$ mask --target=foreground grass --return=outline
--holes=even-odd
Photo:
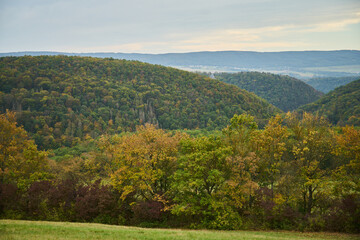
[[[153,229],[148,229],[133,227],[116,226],[99,224],[87,223],[48,222],[42,221],[0,220],[0,239],[34,239],[38,240],[49,239],[84,239],[88,240],[95,239],[131,239],[135,240],[166,239],[177,239],[181,240],[188,239],[207,239],[211,240],[230,239],[248,240],[257,239],[310,239],[314,240],[321,239],[337,240],[346,239],[360,239],[360,235],[354,235],[331,233],[310,233],[288,232],[260,231],[218,231],[196,230]]]

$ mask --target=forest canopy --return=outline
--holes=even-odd
[[[269,118],[280,112],[280,110],[253,94],[222,82],[192,73],[172,68],[132,61],[109,59],[100,59],[87,57],[41,56],[35,57],[25,56],[23,57],[6,57],[0,58],[0,109],[3,113],[8,109],[16,111],[18,122],[31,134],[40,148],[47,149],[63,146],[69,147],[74,146],[81,140],[90,137],[95,138],[105,133],[111,134],[135,130],[137,125],[150,123],[165,129],[206,129],[211,130],[223,128],[234,114],[248,113],[253,115],[258,123],[264,125]]]
[[[301,107],[299,109],[300,112],[303,111],[311,112],[325,117],[333,124],[343,126],[347,125],[351,125],[360,126],[360,79],[339,87],[332,91],[328,93],[318,100],[314,102]]]
[[[150,124],[139,126],[135,132],[118,135],[104,135],[94,142],[96,147],[77,156],[55,161],[47,158],[45,152],[38,150],[23,128],[17,126],[12,112],[0,116],[0,132],[5,136],[11,136],[0,141],[1,172],[0,193],[0,218],[92,222],[153,227],[170,227],[224,229],[279,229],[290,230],[359,232],[360,220],[360,160],[359,156],[360,130],[349,126],[334,130],[324,118],[305,113],[301,116],[290,112],[285,116],[278,115],[270,119],[264,129],[259,129],[253,117],[247,114],[234,115],[219,135],[191,137],[185,133],[165,131]]]
[[[318,100],[323,94],[304,82],[292,77],[268,73],[254,72],[241,72],[237,73],[218,73],[214,74],[215,78],[226,83],[232,84],[248,91],[252,92],[268,101],[270,103],[279,108],[285,112],[294,110],[301,106]]]

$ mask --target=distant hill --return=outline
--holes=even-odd
[[[343,86],[339,87],[325,95],[317,101],[313,103],[303,106],[299,108],[300,111],[304,111],[316,113],[326,117],[334,124],[341,125],[349,124],[354,125],[360,126],[360,79]]]
[[[136,125],[147,123],[152,123],[166,129],[188,129],[203,128],[212,129],[225,127],[231,117],[235,114],[248,113],[254,116],[260,124],[281,111],[254,94],[225,83],[196,74],[176,69],[134,61],[80,57],[56,56],[25,57],[6,57],[0,58],[0,111],[3,112],[8,109],[17,111],[18,121],[31,133],[40,147],[47,148],[56,148],[60,146],[72,146],[80,139],[90,136],[94,138],[104,133],[116,133],[124,131],[135,130]]]
[[[338,51],[299,51],[275,52],[228,51],[208,52],[172,53],[163,54],[113,53],[72,53],[50,52],[28,52],[6,53],[0,53],[0,56],[17,56],[30,55],[34,56],[43,55],[59,55],[82,56],[87,56],[105,58],[110,58],[132,60],[137,60],[149,63],[167,66],[172,66],[188,70],[229,72],[250,71],[270,72],[289,75],[297,77],[306,78],[326,76],[326,77],[359,75],[360,71],[360,51],[350,50],[340,50]]]
[[[302,81],[288,76],[284,76],[267,73],[253,72],[242,72],[238,73],[222,73],[214,74],[215,78],[224,82],[235,85],[241,88],[254,93],[259,96],[265,99],[270,103],[284,111],[291,111],[301,106],[315,101],[320,98],[323,94]]]
[[[318,90],[324,93],[327,93],[336,88],[340,86],[345,85],[355,80],[360,79],[360,76],[351,76],[349,77],[326,77],[316,78],[312,78],[308,80],[305,80],[305,82],[313,87]]]

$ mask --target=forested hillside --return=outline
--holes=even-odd
[[[27,56],[23,57],[5,57],[0,59],[0,107],[2,113],[7,109],[16,111],[18,122],[31,134],[40,148],[55,148],[74,145],[82,139],[89,137],[93,138],[105,133],[115,133],[134,130],[136,125],[147,123],[151,123],[165,129],[186,129],[205,128],[209,129],[222,128],[234,114],[248,113],[253,115],[260,124],[280,110],[253,94],[222,82],[191,73],[171,68],[132,61],[83,57],[53,56],[40,56],[36,57]]]
[[[327,93],[336,88],[340,86],[345,85],[355,80],[360,79],[360,76],[350,76],[346,77],[324,77],[312,78],[304,81],[319,91],[324,92],[322,93]]]
[[[287,76],[278,75],[269,73],[251,72],[241,72],[237,73],[219,73],[214,75],[216,79],[235,85],[241,88],[254,93],[259,96],[265,99],[272,104],[284,111],[290,111],[295,109],[302,105],[313,102],[320,98],[322,93],[300,80]]]
[[[299,111],[305,111],[315,113],[325,117],[333,124],[343,125],[347,124],[360,126],[360,79],[343,86],[339,87],[325,95],[316,102],[301,107]]]

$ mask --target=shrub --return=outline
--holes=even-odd
[[[15,219],[20,219],[22,218],[22,214],[20,208],[19,199],[20,201],[20,194],[19,196],[17,185],[13,184],[0,183],[0,216],[4,218]]]
[[[163,210],[164,206],[163,203],[154,200],[150,200],[148,201],[140,202],[136,204],[132,207],[133,213],[132,223],[134,224],[138,224],[142,223],[147,226],[153,225],[157,225],[165,219],[166,214]]]
[[[343,198],[338,200],[333,203],[331,208],[330,213],[325,216],[326,226],[326,230],[331,231],[343,232],[360,233],[360,196],[353,194],[354,195],[349,195]]]
[[[23,197],[25,210],[30,219],[36,219],[43,220],[47,219],[47,215],[48,210],[46,200],[47,202],[48,193],[52,186],[50,181],[40,181],[36,182],[33,182],[27,191],[24,198]]]
[[[96,180],[92,185],[88,186],[83,186],[78,189],[78,193],[74,207],[75,212],[77,220],[82,221],[105,221],[102,223],[107,223],[109,222],[114,224],[118,223],[119,218],[118,216],[120,213],[116,198],[114,194],[111,190],[110,186],[101,186],[100,184],[101,180]]]

